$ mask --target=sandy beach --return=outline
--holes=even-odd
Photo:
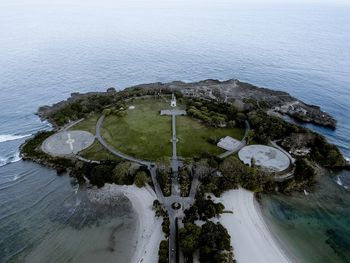
[[[149,186],[141,188],[139,188],[134,185],[128,186],[123,186],[108,184],[106,184],[103,188],[91,191],[89,198],[94,199],[99,202],[103,202],[104,197],[116,196],[122,194],[126,196],[131,201],[133,208],[138,215],[138,224],[136,228],[133,244],[134,244],[133,248],[129,251],[133,254],[131,263],[136,263],[140,262],[145,263],[152,263],[158,261],[158,252],[160,241],[165,238],[161,228],[162,219],[156,218],[153,209],[152,211],[153,201],[157,199],[153,190]]]
[[[261,263],[274,263],[293,262],[285,253],[270,232],[261,214],[260,210],[252,192],[239,188],[241,189],[227,191],[219,198],[214,198],[215,200],[224,204],[226,210],[233,211],[233,214],[229,213],[223,213],[219,220],[227,229],[231,237],[231,243],[234,249],[234,254],[237,262],[242,263],[258,262]]]

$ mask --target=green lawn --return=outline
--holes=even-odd
[[[128,105],[134,105],[135,109],[129,110],[127,115],[123,117],[118,117],[114,115],[106,117],[105,121],[101,130],[103,136],[105,140],[119,150],[127,154],[140,158],[150,160],[154,160],[166,157],[171,157],[172,153],[171,134],[171,116],[160,116],[160,110],[170,108],[169,103],[161,100],[147,99],[138,99],[133,102],[128,102]],[[212,144],[207,141],[208,138],[213,137],[218,139],[228,135],[238,139],[243,138],[244,130],[236,128],[219,128],[209,127],[188,116],[177,116],[177,121],[178,155],[186,158],[195,156],[204,152],[208,152],[214,154],[221,154],[223,150]]]
[[[93,134],[95,134],[95,129],[97,121],[99,117],[99,115],[93,115],[89,117],[84,119],[84,120],[73,126],[70,130],[82,130],[87,131]]]
[[[95,161],[102,160],[121,160],[120,158],[114,155],[105,149],[104,148],[96,139],[95,142],[88,148],[80,152],[79,155],[87,159],[92,160],[97,160]]]
[[[129,110],[127,115],[123,117],[119,117],[112,115],[105,118],[101,132],[103,138],[117,149],[125,153],[136,157],[150,160],[154,160],[171,155],[171,116],[160,116],[160,110],[170,108],[169,103],[162,99],[137,99],[132,102],[130,101],[127,106],[134,105],[136,109]]]
[[[150,160],[155,160],[172,156],[172,145],[170,141],[172,135],[171,120],[171,116],[160,116],[160,109],[169,109],[169,99],[148,99],[137,99],[127,102],[127,106],[134,105],[135,109],[131,110],[127,110],[128,114],[122,118],[115,115],[111,115],[106,118],[101,129],[101,134],[106,141],[120,151],[135,157]],[[192,118],[187,116],[178,116],[176,119],[177,136],[179,140],[177,145],[178,155],[182,157],[189,158],[193,157],[205,152],[213,154],[219,154],[225,151],[208,142],[208,138],[214,138],[219,139],[228,135],[237,139],[242,139],[244,134],[244,130],[236,128],[216,128],[207,126]],[[92,160],[115,159],[115,157],[107,151],[96,141],[93,145],[80,153],[84,157]],[[95,126],[99,115],[94,115],[87,118],[73,127],[72,130],[84,130],[95,134]],[[184,108],[181,104],[178,108]]]
[[[208,142],[207,139],[211,137],[217,139],[217,140],[221,138],[226,136],[230,136],[236,139],[241,140],[244,135],[244,130],[239,128],[216,128],[207,126],[192,118],[187,116],[180,116],[176,118],[177,136],[179,140],[177,146],[178,155],[184,157],[192,157],[200,154],[206,152],[213,154],[219,154],[225,151],[215,145]]]

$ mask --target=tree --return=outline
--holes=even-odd
[[[169,251],[169,247],[168,240],[163,240],[160,242],[159,249],[159,253],[158,251],[159,258],[158,263],[167,263],[169,262],[168,257]]]
[[[112,111],[110,110],[112,109],[104,109],[102,113],[102,114],[106,116],[110,115]]]
[[[232,248],[230,242],[230,236],[225,228],[219,223],[216,224],[208,220],[202,227],[201,236],[200,234],[199,240],[200,258],[200,262],[223,263],[229,263],[233,262],[233,257]]]
[[[130,183],[130,175],[129,171],[131,164],[130,162],[120,162],[113,170],[113,182],[120,185],[125,184],[132,184],[132,179]]]
[[[135,185],[140,188],[146,186],[146,185],[148,182],[148,177],[145,171],[139,171],[136,173],[135,180]]]
[[[192,254],[198,247],[198,240],[201,233],[201,228],[198,226],[192,223],[185,223],[184,228],[180,229],[179,233],[180,241],[180,247],[184,253],[184,254],[188,255],[192,255]]]

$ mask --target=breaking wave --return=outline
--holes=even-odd
[[[350,189],[349,188],[347,185],[345,185],[343,181],[342,181],[340,176],[337,176],[336,179],[336,183],[340,186],[341,186],[346,189]]]
[[[6,135],[0,135],[0,143],[10,141],[16,140],[24,138],[31,136],[31,134],[21,135],[8,135],[4,134]]]
[[[0,167],[4,166],[10,163],[19,162],[17,161],[21,160],[20,154],[21,153],[17,152],[12,155],[7,157],[0,157]]]

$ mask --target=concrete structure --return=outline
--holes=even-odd
[[[172,107],[176,107],[176,98],[174,94],[175,93],[172,93],[171,106]]]
[[[168,115],[170,116],[175,115],[179,116],[184,115],[186,115],[187,114],[185,110],[171,109],[173,110],[161,110],[160,114],[161,116]]]
[[[241,142],[229,136],[227,136],[225,137],[220,139],[220,140],[217,144],[217,146],[227,151],[232,151],[238,147],[241,143]]]
[[[95,139],[94,135],[88,132],[84,131],[68,131],[64,130],[53,135],[48,138],[43,142],[42,146],[42,150],[48,154],[55,156],[59,156],[74,155],[92,145]]]
[[[289,157],[285,153],[280,150],[273,147],[262,145],[251,145],[243,147],[239,152],[238,155],[241,161],[247,165],[251,165],[252,159],[254,159],[256,165],[267,169],[271,171],[280,172],[285,170],[289,168],[291,163]]]

